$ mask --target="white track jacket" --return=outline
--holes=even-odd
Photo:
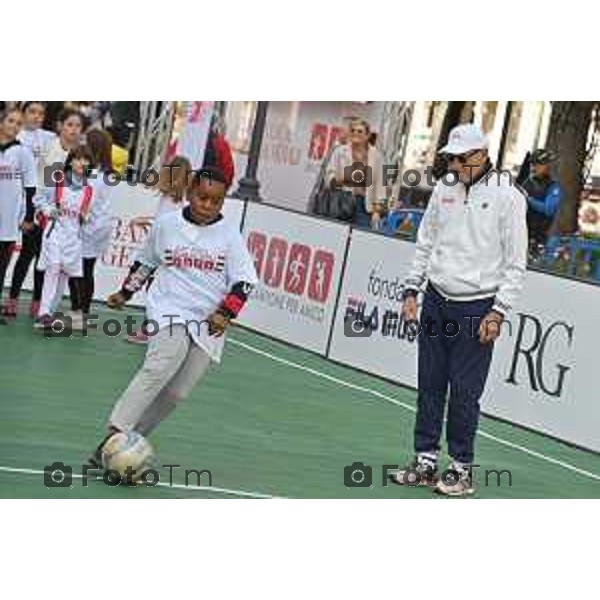
[[[456,301],[470,301],[494,296],[494,309],[504,315],[511,310],[521,292],[526,271],[528,237],[526,221],[526,198],[507,173],[501,174],[494,170],[490,170],[469,188],[460,182],[453,186],[438,180],[418,231],[415,260],[405,283],[405,289],[419,291],[427,279],[445,298]]]

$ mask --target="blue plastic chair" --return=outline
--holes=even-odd
[[[588,263],[592,261],[594,252],[600,253],[600,240],[594,240],[580,237],[575,235],[567,236],[559,236],[555,235],[549,237],[545,246],[544,251],[543,262],[546,266],[550,266],[554,261],[561,247],[566,247],[569,251],[569,263],[567,269],[568,274],[574,276],[576,272],[577,256],[578,252],[583,252],[583,260]],[[600,259],[597,259],[593,270],[591,273],[591,278],[600,282]]]
[[[390,212],[386,217],[382,225],[382,229],[385,234],[391,236],[397,235],[401,225],[408,221],[411,228],[410,234],[406,236],[412,239],[416,238],[416,234],[420,225],[424,213],[424,209],[415,209],[409,208],[407,209],[402,209]]]

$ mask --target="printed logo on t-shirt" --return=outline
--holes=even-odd
[[[223,272],[225,268],[226,260],[225,254],[221,253],[213,253],[203,249],[179,247],[180,248],[169,248],[164,251],[164,257],[163,261],[165,266],[181,269],[192,269],[204,271]]]
[[[22,174],[20,170],[9,164],[10,165],[0,165],[0,181],[3,181],[17,179],[22,179]]]

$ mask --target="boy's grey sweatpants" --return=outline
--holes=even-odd
[[[210,363],[209,355],[191,340],[184,325],[175,324],[171,327],[166,327],[150,338],[144,363],[114,407],[108,424],[123,430],[132,429],[146,436],[164,419],[173,411],[179,401],[185,398],[206,372]]]

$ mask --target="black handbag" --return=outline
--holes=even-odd
[[[325,188],[318,194],[315,205],[315,213],[324,216],[337,220],[350,222],[354,220],[356,209],[356,198],[351,191],[345,190],[333,190],[329,188]]]

